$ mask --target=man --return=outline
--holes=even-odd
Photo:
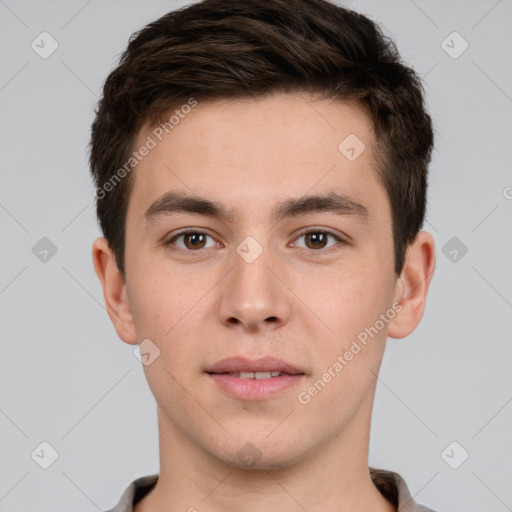
[[[138,478],[126,489],[114,512],[237,511],[429,511],[412,499],[404,480],[396,473],[368,467],[368,446],[374,393],[387,337],[403,338],[413,331],[421,320],[435,263],[434,238],[421,229],[425,213],[428,168],[433,144],[432,121],[425,110],[421,84],[415,72],[402,63],[393,43],[368,18],[323,0],[207,0],[163,16],[132,37],[118,67],[108,76],[92,130],[90,167],[96,183],[97,213],[104,236],[93,243],[93,260],[111,319],[121,340],[139,346],[146,376],[157,405],[160,454],[160,474]]]

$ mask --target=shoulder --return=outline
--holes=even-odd
[[[401,512],[437,512],[414,501],[412,497],[405,481],[398,473],[391,471],[373,468],[369,468],[371,477],[374,484],[382,495],[396,507]]]
[[[152,475],[144,476],[136,479],[130,483],[128,487],[124,491],[115,507],[105,512],[133,512],[133,506],[152,490],[158,481],[158,474],[154,474]]]

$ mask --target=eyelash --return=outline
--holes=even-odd
[[[322,254],[330,253],[332,250],[336,250],[338,245],[346,245],[349,243],[334,233],[326,230],[310,228],[306,231],[301,232],[294,240],[294,242],[305,235],[312,234],[325,234],[335,239],[339,243],[326,248],[316,249],[312,249],[301,247],[302,252],[310,256],[319,256]],[[176,234],[170,239],[163,244],[173,251],[182,251],[190,253],[201,252],[202,249],[193,250],[180,248],[175,246],[171,248],[174,244],[175,241],[184,235],[191,234],[198,234],[205,235],[213,239],[212,236],[205,232],[193,229],[187,229]]]

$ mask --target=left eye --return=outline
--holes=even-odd
[[[297,239],[298,240],[304,238],[306,245],[305,249],[314,250],[325,249],[336,244],[332,244],[329,246],[326,245],[330,236],[333,239],[337,242],[342,242],[341,238],[337,236],[332,233],[323,231],[312,231],[301,234]]]

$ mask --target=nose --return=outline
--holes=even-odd
[[[273,257],[269,249],[265,248],[254,260],[242,252],[234,252],[232,259],[233,268],[227,275],[220,291],[217,312],[222,323],[228,327],[236,325],[248,331],[256,331],[277,329],[288,321],[292,308],[292,298],[283,283],[283,271],[280,267],[278,257]],[[249,248],[253,251],[254,247]]]

